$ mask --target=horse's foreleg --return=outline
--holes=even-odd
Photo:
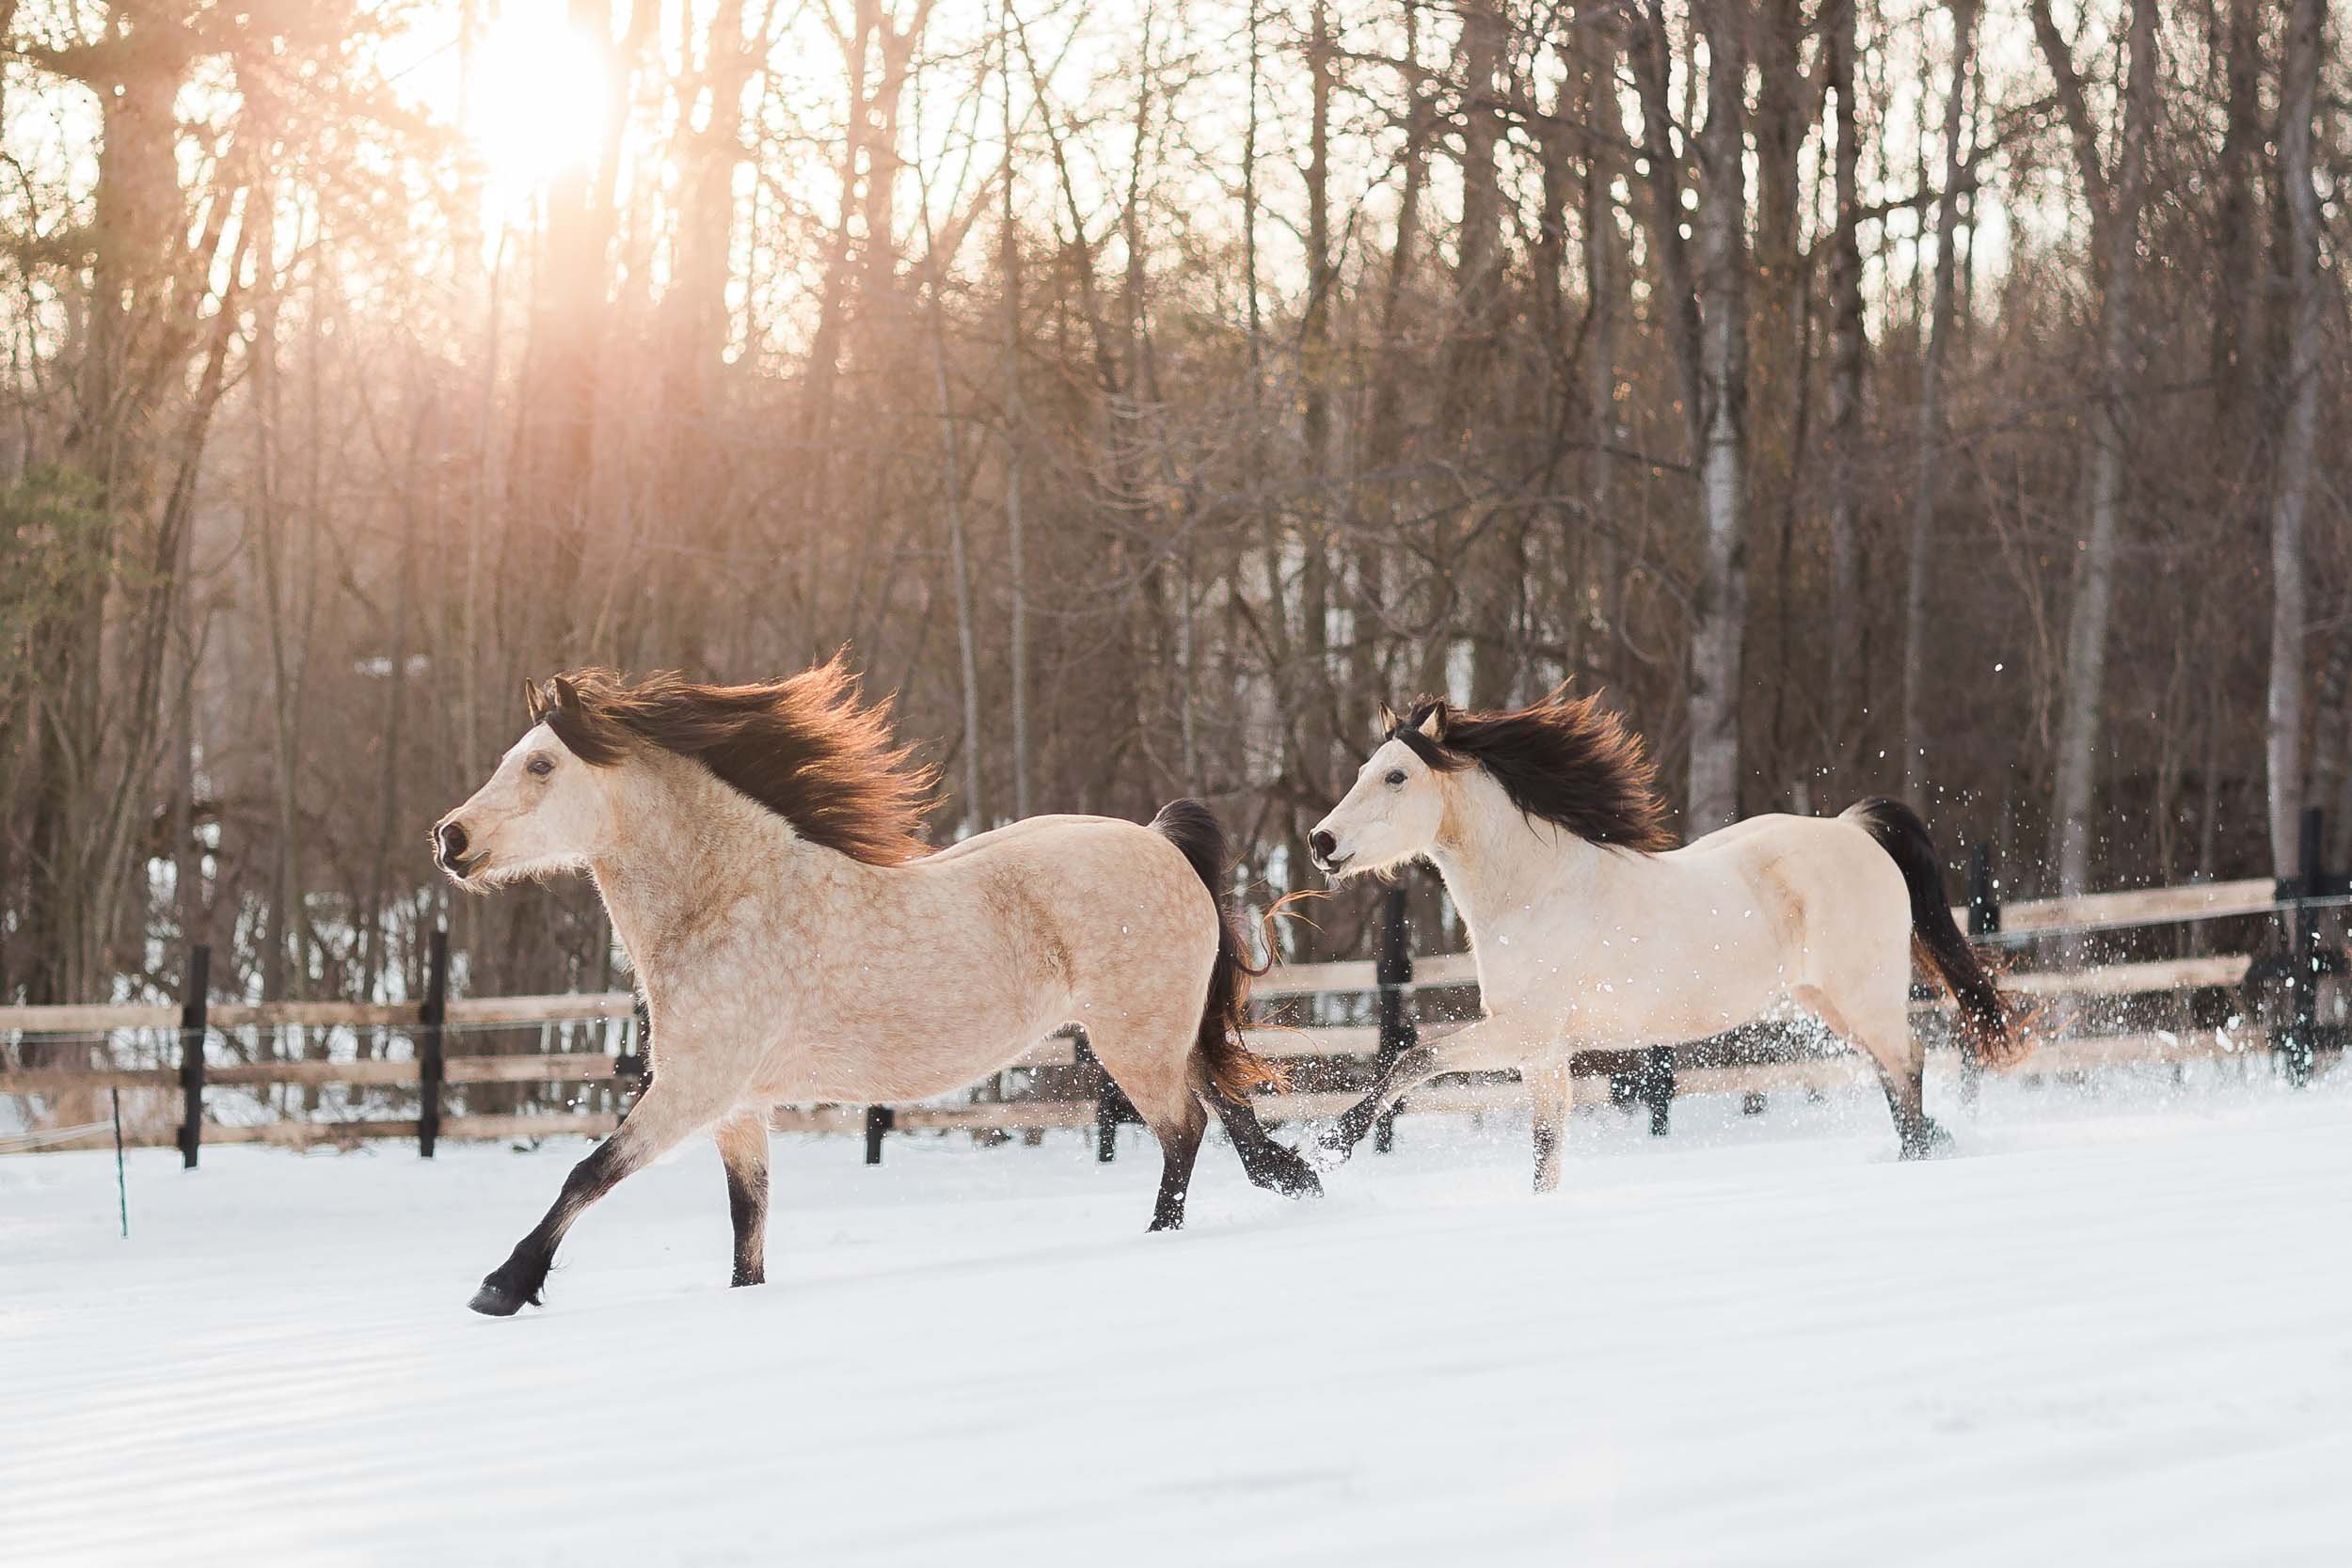
[[[1386,1111],[1413,1088],[1442,1073],[1515,1065],[1524,1058],[1523,1042],[1517,1032],[1491,1017],[1454,1026],[1438,1026],[1388,1065],[1359,1102],[1347,1111],[1318,1139],[1318,1148],[1328,1164],[1343,1163]]]
[[[672,1087],[672,1079],[665,1077],[645,1092],[616,1131],[571,1170],[553,1206],[500,1267],[487,1275],[469,1305],[474,1311],[494,1316],[511,1315],[526,1304],[538,1305],[559,1243],[579,1215],[628,1176],[646,1165],[715,1117],[729,1100],[696,1099]]]
[[[625,1125],[572,1168],[554,1204],[535,1227],[519,1242],[503,1264],[487,1275],[469,1304],[476,1312],[493,1316],[511,1315],[526,1304],[542,1305],[541,1293],[558,1244],[577,1216],[625,1178],[653,1157]]]
[[[734,1240],[731,1287],[764,1284],[764,1237],[767,1214],[769,1147],[767,1115],[759,1110],[739,1111],[720,1123],[714,1133],[725,1173]]]

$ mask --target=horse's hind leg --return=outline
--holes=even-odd
[[[1150,1230],[1178,1229],[1184,1222],[1186,1195],[1206,1127],[1206,1115],[1194,1092],[1190,1065],[1193,1044],[1189,1019],[1172,1028],[1152,1026],[1150,1016],[1139,1011],[1119,1027],[1089,1027],[1089,1039],[1102,1067],[1157,1138],[1163,1153],[1163,1173]],[[1180,1006],[1169,1010],[1180,1016],[1190,1010]]]
[[[1173,1117],[1147,1116],[1163,1151],[1163,1174],[1149,1231],[1180,1229],[1184,1222],[1188,1189],[1206,1128],[1206,1117],[1198,1101],[1188,1095],[1184,1098],[1182,1112]]]
[[[1914,1067],[1908,1079],[1899,1079],[1881,1063],[1881,1076],[1899,1138],[1900,1158],[1907,1161],[1929,1158],[1951,1146],[1951,1136],[1923,1111],[1922,1069]]]
[[[763,1111],[740,1110],[719,1124],[714,1134],[725,1172],[734,1240],[731,1287],[764,1284],[764,1238],[768,1201],[768,1117]]]
[[[1924,1159],[1949,1146],[1951,1137],[1923,1111],[1924,1047],[1909,1025],[1907,983],[1903,997],[1891,1006],[1843,1008],[1818,988],[1800,988],[1795,998],[1849,1044],[1869,1057],[1878,1069],[1899,1140],[1901,1159]]]
[[[1321,1182],[1311,1168],[1298,1153],[1276,1142],[1266,1132],[1249,1102],[1227,1098],[1201,1075],[1203,1083],[1196,1089],[1201,1100],[1217,1115],[1239,1156],[1248,1178],[1255,1185],[1291,1196],[1322,1196]]]

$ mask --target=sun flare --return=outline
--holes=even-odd
[[[607,50],[568,23],[558,0],[507,0],[477,46],[470,87],[459,127],[486,168],[494,199],[523,200],[554,177],[593,163],[608,127],[612,89]]]

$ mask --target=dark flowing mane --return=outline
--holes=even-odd
[[[839,657],[780,681],[733,686],[696,683],[675,672],[657,673],[633,683],[612,670],[587,667],[525,688],[532,721],[545,721],[570,751],[591,766],[615,766],[639,743],[697,760],[722,781],[780,816],[809,840],[871,864],[896,864],[929,852],[922,834],[923,818],[935,802],[936,770],[914,764],[911,750],[893,740],[888,702],[862,705],[855,676]]]
[[[1403,717],[1384,708],[1390,736],[1406,744],[1424,763],[1444,772],[1482,765],[1523,815],[1547,820],[1590,842],[1651,853],[1672,849],[1678,840],[1665,823],[1666,806],[1655,788],[1655,769],[1639,738],[1593,697],[1570,698],[1564,685],[1532,706],[1510,712],[1462,710],[1441,698],[1419,698]]]

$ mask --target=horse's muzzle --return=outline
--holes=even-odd
[[[1327,832],[1318,829],[1309,834],[1310,859],[1316,867],[1327,875],[1337,874],[1354,856],[1339,854],[1336,838]]]
[[[469,840],[463,827],[454,822],[445,822],[435,831],[434,839],[437,861],[446,872],[462,881],[480,866],[485,857],[479,852],[469,859],[466,853]]]

